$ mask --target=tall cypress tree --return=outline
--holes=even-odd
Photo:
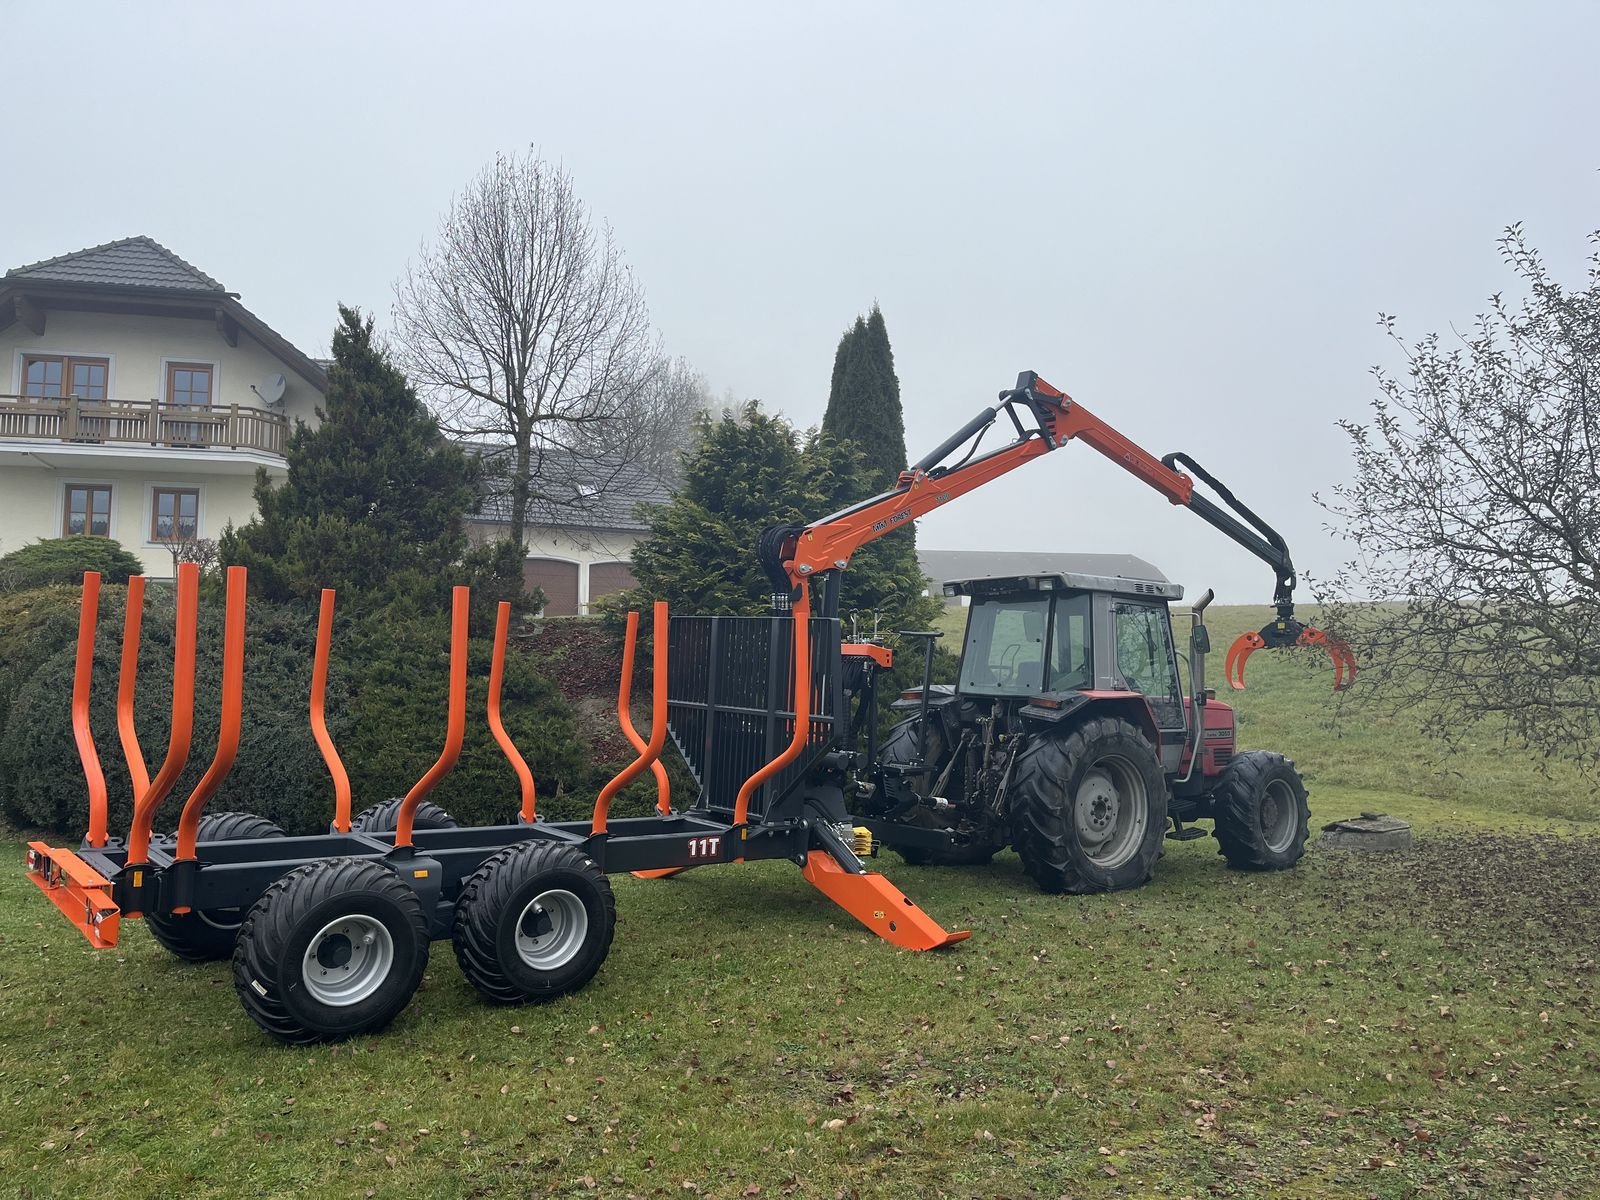
[[[278,486],[261,470],[254,489],[259,515],[243,528],[225,531],[220,549],[223,563],[249,566],[260,593],[272,599],[310,599],[323,587],[332,587],[361,604],[384,603],[404,595],[432,605],[446,596],[452,572],[467,548],[462,518],[475,498],[475,468],[459,448],[444,440],[437,423],[375,339],[372,319],[341,305],[333,342],[334,360],[320,426],[297,425],[286,447],[288,478]]]
[[[856,447],[864,457],[867,482],[877,491],[888,490],[907,463],[903,413],[893,355],[881,309],[875,304],[867,317],[859,317],[840,339],[834,362],[829,399],[822,426],[823,432]]]

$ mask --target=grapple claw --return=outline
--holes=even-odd
[[[1246,661],[1254,651],[1263,647],[1277,649],[1293,646],[1321,646],[1327,651],[1335,667],[1334,691],[1341,691],[1355,680],[1357,668],[1353,654],[1347,644],[1317,628],[1305,625],[1291,617],[1280,617],[1258,631],[1243,634],[1232,644],[1225,659],[1224,674],[1230,686],[1236,690],[1244,690],[1244,674]]]

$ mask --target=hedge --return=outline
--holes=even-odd
[[[143,573],[142,562],[110,538],[81,535],[55,539],[43,539],[0,557],[0,591],[20,591],[54,585],[77,585],[86,571],[99,571],[105,583],[125,583],[131,575]]]

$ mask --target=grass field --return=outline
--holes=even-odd
[[[914,956],[873,940],[781,863],[731,867],[661,883],[616,881],[621,919],[610,961],[589,989],[541,1009],[504,1010],[479,1003],[439,942],[422,991],[388,1034],[332,1048],[284,1051],[267,1041],[237,1008],[227,967],[177,964],[133,921],[116,952],[93,953],[22,877],[17,845],[0,847],[0,1193],[28,1196],[515,1196],[1086,1197],[1600,1196],[1600,1022],[1595,1011],[1600,807],[1578,777],[1539,771],[1486,736],[1459,761],[1439,764],[1413,729],[1350,711],[1333,726],[1327,671],[1261,653],[1239,702],[1242,744],[1289,752],[1309,778],[1315,823],[1375,807],[1412,820],[1420,843],[1407,855],[1359,857],[1313,848],[1296,872],[1261,877],[1226,871],[1209,840],[1171,846],[1152,885],[1135,892],[1075,899],[1038,896],[1008,853],[984,869],[913,869],[887,853],[878,865],[946,925],[973,928],[973,939],[946,953]],[[1218,649],[1265,612],[1231,608],[1212,615]]]

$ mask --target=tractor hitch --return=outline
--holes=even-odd
[[[1236,690],[1245,690],[1244,673],[1247,660],[1257,649],[1280,649],[1301,646],[1316,646],[1324,648],[1332,659],[1335,669],[1334,691],[1342,691],[1355,681],[1357,669],[1354,656],[1346,643],[1321,629],[1307,625],[1290,615],[1280,615],[1259,630],[1241,635],[1230,647],[1225,658],[1224,671],[1230,687]]]

